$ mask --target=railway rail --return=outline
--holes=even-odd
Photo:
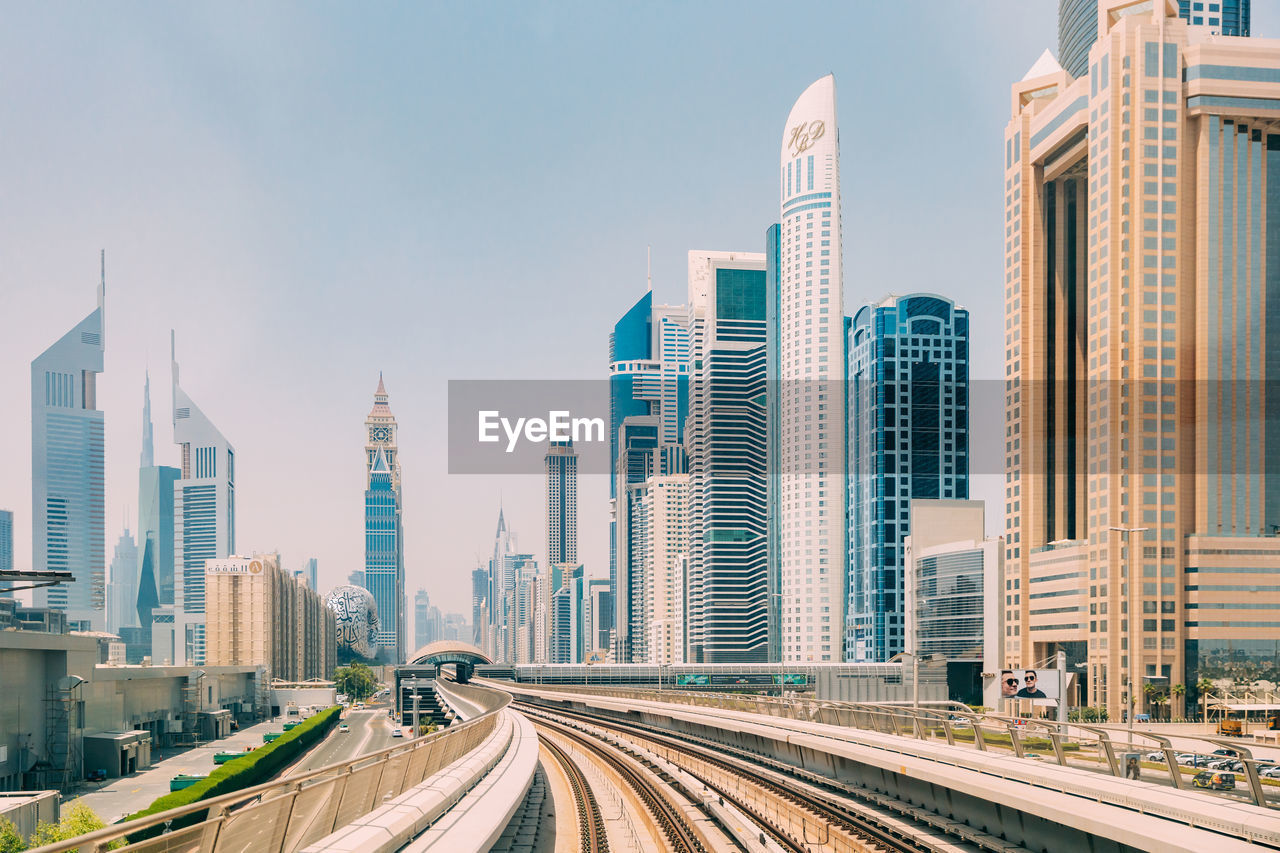
[[[678,853],[708,853],[705,845],[677,807],[673,805],[653,783],[629,761],[618,756],[613,749],[604,745],[598,740],[571,727],[547,718],[543,715],[531,715],[538,718],[538,725],[574,742],[594,755],[620,775],[626,785],[634,790],[652,816],[674,850]]]
[[[833,787],[829,780],[812,779],[813,784],[796,779],[792,774],[759,766],[761,756],[737,757],[733,749],[720,744],[695,743],[686,736],[677,736],[642,725],[601,718],[560,708],[551,709],[517,701],[517,708],[541,721],[549,714],[666,747],[742,778],[775,797],[798,806],[828,825],[874,849],[915,853],[956,853],[983,850],[1011,853],[1025,848],[949,820],[946,827],[938,827],[939,818],[923,823],[910,820],[911,807],[894,810],[903,818],[889,813],[878,794],[869,805],[850,801],[858,792]],[[694,773],[709,788],[753,818],[780,846],[793,851],[810,851],[811,840],[793,838],[782,828],[774,825],[751,804],[727,787]]]
[[[596,798],[583,772],[563,749],[550,738],[542,737],[542,742],[563,770],[572,791],[578,815],[580,842],[580,849],[585,853],[607,853],[609,848],[602,815]]]

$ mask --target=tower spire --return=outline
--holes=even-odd
[[[154,467],[154,431],[152,419],[151,408],[149,374],[149,370],[145,373],[144,394],[143,425],[142,448],[140,462],[142,468]]]

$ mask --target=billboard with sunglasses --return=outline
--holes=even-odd
[[[1017,702],[1029,701],[1033,704],[1056,707],[1062,695],[1062,673],[1056,669],[1003,669],[999,674],[1000,699],[1003,706],[1010,700]]]

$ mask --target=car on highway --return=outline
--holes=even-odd
[[[338,733],[349,733],[350,729],[349,725],[346,723],[341,723],[338,728]]]
[[[1024,752],[1023,757],[1028,759],[1040,761],[1044,761],[1044,756],[1040,754],[1032,752]]]
[[[404,737],[402,729],[398,728],[394,728],[391,733],[391,737],[396,738],[400,738]]]
[[[1280,780],[1280,765],[1273,765],[1259,771],[1260,776],[1270,779]]]
[[[1194,787],[1216,790],[1232,790],[1236,787],[1234,774],[1229,772],[1211,771],[1207,770],[1197,773],[1191,781]]]

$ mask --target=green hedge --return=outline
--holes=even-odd
[[[126,822],[254,786],[268,781],[326,735],[337,721],[342,710],[340,706],[335,706],[314,715],[270,743],[258,747],[248,754],[230,761],[211,772],[208,777],[192,786],[161,796],[144,809],[124,818],[121,822]],[[159,834],[164,828],[163,824],[129,835],[131,843]],[[171,828],[176,829],[202,820],[205,812],[197,812],[174,821]]]

